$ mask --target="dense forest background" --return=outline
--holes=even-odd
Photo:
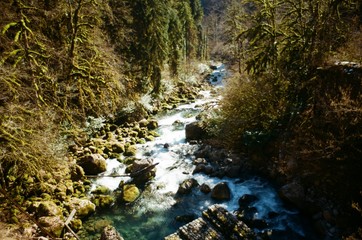
[[[85,124],[88,117],[102,117],[115,121],[129,115],[147,114],[147,104],[171,91],[173,86],[184,80],[184,76],[195,62],[212,58],[226,62],[232,75],[219,110],[213,113],[207,124],[207,129],[228,147],[247,153],[252,163],[268,174],[282,181],[299,181],[312,191],[308,197],[331,199],[350,211],[356,226],[349,226],[356,232],[360,223],[361,189],[362,183],[360,175],[362,169],[361,154],[362,145],[361,64],[362,60],[361,3],[355,0],[347,1],[325,0],[321,1],[235,0],[218,1],[214,0],[98,0],[48,1],[2,0],[0,4],[0,132],[0,174],[1,186],[16,197],[24,195],[22,183],[29,175],[36,176],[41,182],[41,170],[51,171],[67,162],[65,157],[68,144],[79,141],[86,135]],[[19,203],[25,199],[18,197]]]

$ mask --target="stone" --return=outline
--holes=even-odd
[[[146,126],[150,123],[149,122],[147,119],[143,119],[138,122],[140,127],[142,128],[143,127],[148,127]]]
[[[95,175],[106,171],[107,169],[106,161],[102,155],[98,154],[89,154],[91,155],[84,156],[78,160],[78,165],[80,165],[84,170],[85,174],[90,175]]]
[[[196,166],[194,170],[193,169],[193,174],[200,173],[204,172],[206,168],[206,165],[204,164],[200,164],[196,165]]]
[[[180,194],[187,194],[191,192],[194,187],[198,186],[198,182],[195,179],[191,178],[192,179],[187,179],[182,182],[179,186],[177,193]]]
[[[297,207],[301,209],[303,209],[305,205],[305,192],[303,187],[300,183],[296,182],[291,182],[293,183],[289,183],[281,187],[279,191],[279,196],[283,199],[293,204]]]
[[[149,130],[153,130],[157,129],[158,125],[158,124],[157,120],[153,119],[151,119],[147,125],[147,127]]]
[[[133,179],[133,182],[140,185],[144,184],[154,178],[156,174],[154,167],[153,169],[154,164],[152,159],[143,159],[139,160],[135,160],[128,168],[127,166],[126,172],[130,174]]]
[[[100,185],[101,186],[97,186],[96,189],[95,189],[90,193],[95,194],[107,194],[111,193],[111,191],[108,187]]]
[[[132,184],[124,184],[122,188],[122,199],[124,202],[131,203],[135,201],[140,195],[140,191],[137,187],[136,185]]]
[[[84,178],[85,174],[84,169],[80,166],[76,164],[72,166],[71,165],[70,170],[71,180],[74,181],[78,181]]]
[[[125,148],[124,144],[123,144],[119,142],[114,142],[116,143],[113,143],[111,147],[113,152],[116,153],[123,153],[125,152]]]
[[[123,240],[123,239],[119,233],[113,226],[109,225],[110,226],[106,226],[102,231],[101,235],[100,240]]]
[[[207,164],[207,162],[205,158],[196,158],[193,162],[194,165],[205,164]]]
[[[96,205],[97,209],[100,208],[102,209],[109,208],[115,203],[115,198],[113,196],[109,195],[96,195],[94,199],[93,198],[93,203]]]
[[[227,183],[226,182],[222,182],[215,185],[211,192],[211,196],[213,199],[220,200],[230,200],[231,198],[231,192],[229,187]]]
[[[192,122],[194,123],[187,124],[185,128],[186,139],[187,141],[194,140],[201,140],[206,138],[207,134],[206,130],[202,127],[200,122]]]
[[[131,145],[129,146],[125,149],[124,156],[135,156],[137,151],[137,147],[135,145]]]
[[[60,237],[64,227],[64,221],[63,217],[59,216],[44,216],[39,218],[38,217],[38,222],[43,228],[49,232],[53,233],[54,236],[59,237]]]
[[[76,209],[76,216],[78,216],[80,218],[84,218],[90,215],[95,212],[96,206],[89,200],[88,199],[72,198],[69,203],[69,207],[71,212],[74,209]]]
[[[62,211],[60,207],[56,205],[53,201],[43,201],[42,203],[41,201],[37,208],[36,213],[38,217],[45,216],[62,216]]]
[[[259,198],[254,195],[248,194],[244,194],[243,196],[239,198],[238,202],[239,204],[239,208],[243,209],[247,207],[252,203],[258,200],[258,199]]]
[[[210,186],[204,183],[200,186],[200,191],[206,194],[210,193],[211,191],[211,190]]]

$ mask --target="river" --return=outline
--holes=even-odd
[[[254,217],[258,219],[264,219],[268,225],[267,229],[273,229],[274,232],[278,232],[276,239],[312,239],[307,222],[296,210],[286,207],[279,198],[277,192],[270,183],[258,176],[242,176],[238,178],[214,178],[201,174],[192,174],[194,166],[192,162],[195,158],[193,154],[199,146],[187,143],[185,137],[185,126],[189,123],[196,121],[196,116],[201,112],[203,104],[212,102],[217,103],[218,95],[211,94],[210,91],[202,91],[203,98],[189,104],[184,104],[167,113],[156,116],[159,124],[158,130],[159,136],[154,141],[138,145],[137,159],[152,158],[157,165],[156,170],[156,176],[143,191],[140,198],[130,205],[117,205],[108,210],[100,212],[91,217],[84,225],[87,229],[87,224],[100,225],[110,223],[121,233],[125,240],[159,240],[174,232],[185,223],[175,220],[179,216],[186,216],[190,218],[198,217],[207,207],[216,203],[221,205],[232,212],[238,208],[238,199],[245,194],[252,194],[258,198],[252,205],[255,210]],[[209,194],[204,194],[196,187],[190,194],[182,195],[176,194],[180,183],[184,180],[194,177],[200,185],[204,183],[212,187],[221,182],[227,182],[232,192],[232,198],[228,201],[217,201],[212,199]],[[128,178],[100,178],[94,181],[93,186],[104,185],[114,190],[122,179],[127,182]],[[222,80],[225,75],[225,67],[221,65],[212,73],[211,82],[215,88],[222,87]],[[123,174],[126,167],[114,159],[108,159],[108,173],[115,172]],[[169,148],[163,147],[167,143]]]

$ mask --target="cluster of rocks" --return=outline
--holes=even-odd
[[[143,143],[154,140],[154,137],[159,135],[154,131],[158,126],[157,120],[152,119],[143,119],[137,122],[124,124],[120,126],[113,124],[107,124],[98,132],[94,134],[95,135],[80,145],[71,145],[69,148],[70,152],[76,160],[77,164],[82,167],[86,175],[95,175],[106,171],[106,163],[105,159],[110,158],[115,158],[122,161],[123,157],[131,157],[136,155],[136,144]]]
[[[95,212],[96,207],[94,203],[87,198],[87,192],[90,186],[90,181],[78,181],[66,180],[56,183],[54,178],[48,178],[46,186],[37,190],[43,192],[38,196],[33,196],[28,198],[23,205],[26,209],[36,220],[38,225],[55,237],[59,237],[63,235],[65,230],[65,221],[73,210],[77,210],[74,218],[70,221],[69,226],[75,231],[79,231],[82,227],[82,221]],[[67,239],[75,239],[70,237]]]

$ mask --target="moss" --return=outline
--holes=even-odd
[[[122,200],[129,203],[134,202],[140,195],[140,190],[135,186],[137,185],[131,184],[127,184],[123,186],[122,191]]]
[[[131,145],[127,147],[124,153],[125,156],[135,156],[137,151],[137,147],[133,145]]]

